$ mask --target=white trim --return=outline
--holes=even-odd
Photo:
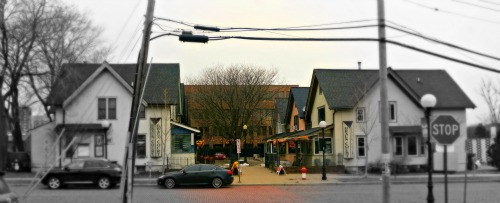
[[[200,133],[200,130],[193,128],[189,126],[185,125],[172,121],[170,121],[171,124],[179,127],[187,129],[193,132]]]

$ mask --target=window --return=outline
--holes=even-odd
[[[77,157],[89,157],[90,155],[90,148],[89,144],[79,144],[76,151]]]
[[[323,107],[319,107],[318,110],[318,123],[321,121],[325,121],[325,110],[324,105]]]
[[[365,141],[365,137],[358,137],[357,140],[357,153],[358,157],[364,157],[366,156],[366,152],[365,149],[366,151]]]
[[[146,118],[145,107],[146,106],[142,105],[140,107],[139,118]]]
[[[103,157],[104,155],[104,135],[100,134],[101,135],[95,135],[95,140],[94,144],[95,148],[95,157]]]
[[[365,122],[365,109],[364,107],[360,107],[356,109],[356,121],[359,122]]]
[[[67,168],[72,169],[82,169],[84,165],[84,161],[82,160],[78,160],[76,161],[71,163],[67,165]]]
[[[403,138],[400,136],[396,136],[398,137],[394,137],[394,154],[397,155],[401,155],[399,156],[403,155]]]
[[[407,139],[407,154],[410,155],[416,155],[418,154],[417,149],[418,149],[417,142],[417,137],[415,136],[408,136]]]
[[[321,87],[319,87],[319,95],[322,95],[323,93],[323,91]]]
[[[146,156],[146,135],[142,134],[138,134],[137,137],[136,148],[137,158],[145,158]]]
[[[323,148],[323,139],[321,138],[315,138],[315,154],[319,154],[321,152],[322,154]],[[325,153],[332,153],[332,147],[331,138],[324,138],[324,144],[326,148],[325,151]]]
[[[116,108],[117,110],[116,102],[116,98],[98,98],[98,118],[99,120],[108,119],[116,119]]]
[[[390,101],[389,104],[389,121],[392,122],[397,122],[397,106],[395,101]]]
[[[297,131],[299,128],[299,118],[296,114],[296,116],[294,116],[294,129],[293,127],[294,131]]]
[[[187,134],[182,135],[182,134],[180,135],[174,135],[172,141],[172,149],[173,149],[172,153],[189,153],[191,150],[191,135]]]

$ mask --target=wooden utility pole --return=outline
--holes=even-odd
[[[127,138],[127,143],[124,152],[124,158],[122,175],[120,184],[121,198],[121,203],[132,203],[133,187],[133,178],[135,162],[135,144],[139,121],[138,114],[141,103],[141,97],[146,78],[145,79],[147,68],[146,70],[149,45],[155,2],[155,0],[149,0],[144,25],[142,44],[138,59],[135,81],[133,85],[134,90],[128,131]]]
[[[385,21],[384,0],[378,0],[377,4],[378,12],[378,27],[379,49],[379,70],[380,92],[380,102],[381,106],[380,110],[381,128],[381,134],[382,140],[381,144],[382,152],[382,161],[384,165],[384,171],[382,175],[383,188],[382,201],[384,203],[390,203],[390,170],[389,166],[390,158],[390,151],[389,147],[390,145],[388,121],[389,112],[388,111],[387,77],[387,61],[386,44]]]

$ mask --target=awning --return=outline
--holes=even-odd
[[[103,128],[101,124],[89,123],[83,123],[75,124],[77,123],[73,123],[71,124],[58,124],[56,127],[56,132],[59,133],[60,133],[63,128],[67,131],[75,132],[76,131],[94,131],[105,130],[105,128]]]
[[[392,136],[399,135],[408,135],[421,134],[422,132],[422,127],[420,126],[390,126],[389,128],[389,132],[390,132]]]
[[[265,141],[269,142],[273,142],[274,140],[278,140],[278,142],[282,142],[286,141],[286,138],[298,132],[285,132],[283,133],[276,134],[266,139],[268,140]]]
[[[317,128],[312,128],[302,131],[296,132],[296,133],[292,135],[287,138],[288,141],[305,140],[307,140],[315,133],[322,130],[321,129],[320,127],[315,127]]]

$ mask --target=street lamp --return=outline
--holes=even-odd
[[[111,123],[107,120],[103,120],[101,123],[101,125],[104,130],[104,155],[107,160],[108,151],[107,148],[107,132],[109,129],[111,125]]]
[[[246,146],[246,139],[247,131],[247,127],[246,123],[243,127],[244,133],[244,149]],[[247,161],[247,157],[245,154],[244,158],[244,162],[247,163],[248,163]],[[247,152],[248,152],[248,150],[244,150]]]
[[[324,129],[327,125],[328,124],[324,121],[321,121],[318,126],[322,128],[322,144],[323,158],[322,175],[322,180],[327,180],[326,174],[325,157],[325,149],[326,151],[325,139],[324,135],[325,135]]]
[[[426,94],[422,96],[421,100],[421,104],[425,109],[425,117],[427,124],[427,136],[428,158],[428,191],[427,202],[429,203],[433,203],[435,199],[434,198],[432,190],[433,190],[432,176],[433,164],[433,158],[430,139],[431,139],[430,121],[430,117],[431,109],[436,105],[437,101],[436,97],[432,94]]]

